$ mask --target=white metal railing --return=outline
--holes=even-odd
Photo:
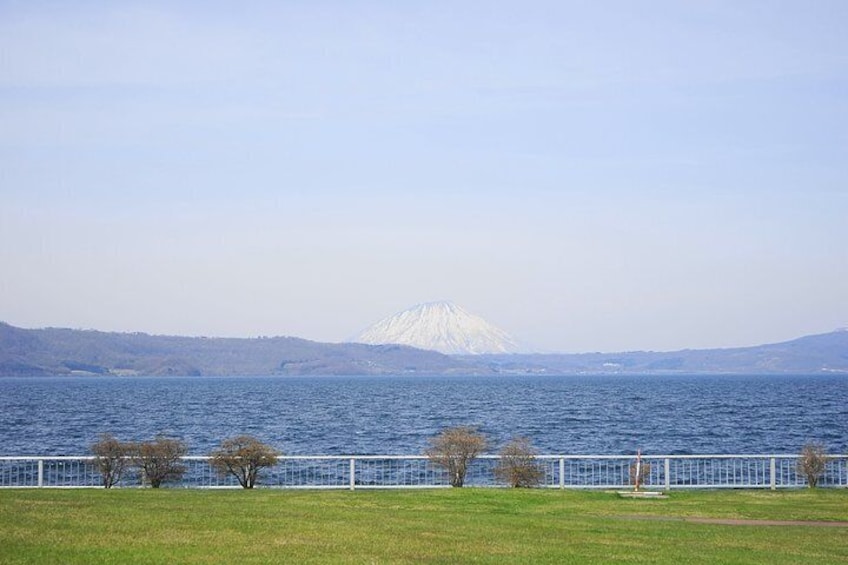
[[[449,486],[446,472],[431,463],[426,456],[376,455],[350,455],[346,456],[282,456],[276,465],[261,472],[258,485],[265,487],[327,489],[408,488],[428,488]],[[693,488],[794,488],[806,486],[806,479],[797,469],[798,455],[767,454],[759,455],[642,455],[642,463],[647,469],[647,477],[643,484],[644,488],[665,490]],[[91,456],[14,456],[0,458],[0,488],[65,487],[99,487],[102,479]],[[542,488],[596,489],[628,488],[630,481],[630,467],[636,459],[630,455],[538,455],[535,461],[543,471]],[[239,486],[233,477],[221,476],[209,465],[207,456],[188,456],[181,459],[187,470],[180,481],[169,485],[187,488],[233,488]],[[494,470],[500,456],[488,455],[476,458],[469,467],[466,482],[470,486],[497,486]],[[848,487],[848,455],[831,455],[819,485],[823,487]],[[116,486],[126,487],[140,485],[138,470],[130,469]]]

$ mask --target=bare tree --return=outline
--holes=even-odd
[[[494,471],[496,478],[500,481],[505,483],[511,487],[533,487],[538,486],[544,477],[544,471],[536,460],[537,451],[533,448],[529,439],[525,437],[516,437],[506,444],[499,453],[500,459]]]
[[[424,451],[428,458],[435,464],[447,470],[452,487],[462,487],[470,462],[486,448],[487,444],[485,437],[473,428],[465,426],[445,429],[436,436],[430,439],[431,447]]]
[[[797,468],[798,472],[806,477],[807,483],[809,488],[815,488],[818,484],[820,479],[824,476],[829,458],[824,445],[816,442],[809,442],[803,446],[802,450],[797,462]]]
[[[231,474],[236,477],[240,485],[246,489],[251,489],[255,486],[260,469],[273,466],[277,463],[277,459],[281,454],[278,450],[261,442],[257,439],[248,435],[242,435],[221,441],[220,447],[211,454],[210,465],[221,475]]]
[[[180,479],[187,469],[181,462],[181,458],[186,455],[188,448],[186,443],[180,440],[166,437],[158,434],[154,440],[139,443],[134,446],[134,463],[142,470],[142,480],[149,483],[152,488],[159,488],[163,482]]]
[[[637,456],[636,461],[629,466],[629,478],[630,484],[634,485],[634,490],[639,491],[642,486],[647,483],[650,476],[651,466],[650,464],[642,461],[642,457],[641,450],[637,450]]]
[[[132,450],[132,444],[121,442],[109,433],[100,434],[100,439],[89,447],[94,456],[94,463],[101,475],[101,483],[104,488],[110,488],[120,481],[125,471],[130,465],[130,457]]]

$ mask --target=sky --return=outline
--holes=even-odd
[[[176,335],[245,337],[287,335],[328,342],[343,342],[377,320],[422,302],[452,300],[542,352],[575,352],[730,347],[781,341],[848,326],[848,33],[847,1],[431,1],[60,2],[0,0],[0,320],[21,327],[63,327]]]

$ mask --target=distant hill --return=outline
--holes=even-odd
[[[655,352],[560,354],[514,354],[451,356],[403,345],[327,344],[290,337],[257,338],[249,339],[157,336],[140,333],[111,333],[88,330],[56,329],[22,329],[0,322],[0,376],[72,375],[183,375],[187,376],[250,375],[325,375],[442,374],[493,375],[524,374],[598,374],[613,373],[636,374],[665,373],[697,374],[704,373],[774,374],[848,373],[848,330],[805,337],[783,343],[741,348]]]
[[[476,363],[486,362],[491,370],[501,373],[597,374],[602,373],[622,373],[633,374],[670,373],[693,374],[705,373],[748,374],[779,374],[848,373],[848,331],[842,330],[824,334],[808,336],[782,343],[736,348],[693,350],[685,350],[670,352],[645,352],[519,355],[521,356],[495,355],[478,356],[473,359]]]
[[[504,331],[481,318],[450,302],[443,301],[420,304],[381,320],[362,332],[351,340],[358,343],[377,344],[402,344],[448,354],[518,353],[520,349],[515,340]]]
[[[156,336],[140,333],[109,333],[96,331],[64,329],[21,329],[0,322],[0,375],[62,375],[66,374],[119,375],[206,375],[391,374],[422,373],[427,374],[464,373],[469,371],[464,361],[433,352],[397,345],[326,344],[290,337],[244,339]]]

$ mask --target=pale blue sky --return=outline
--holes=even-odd
[[[420,302],[451,299],[541,350],[574,352],[749,345],[830,331],[848,322],[848,1],[469,2],[54,2],[0,1],[0,320],[24,327],[54,326],[210,336],[293,335],[323,341],[342,341],[380,318]]]

